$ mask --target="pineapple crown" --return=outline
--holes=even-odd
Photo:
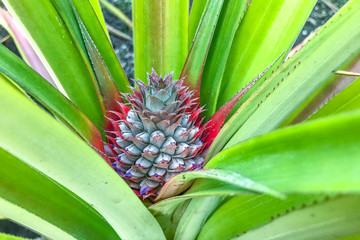
[[[156,196],[164,184],[172,177],[182,172],[201,168],[204,160],[203,152],[209,145],[205,131],[206,126],[201,126],[201,115],[202,109],[199,105],[198,99],[194,98],[194,91],[190,91],[188,87],[183,86],[183,79],[173,81],[171,73],[163,77],[159,77],[154,70],[148,76],[148,85],[139,80],[135,81],[138,89],[132,88],[133,94],[122,94],[128,104],[120,103],[120,111],[112,112],[114,116],[111,120],[113,131],[108,131],[107,153],[113,161],[112,166],[134,190],[137,195],[143,197]]]

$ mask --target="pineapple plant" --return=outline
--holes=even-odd
[[[135,72],[135,86],[131,86],[112,48],[98,0],[35,0],[2,0],[11,16],[2,10],[1,20],[17,42],[23,61],[0,45],[0,133],[0,214],[53,239],[307,239],[311,238],[334,239],[359,234],[359,170],[359,114],[357,64],[360,51],[360,3],[356,0],[351,0],[296,53],[287,59],[295,39],[316,0],[194,1],[189,15],[189,1],[133,1]]]
[[[128,183],[138,195],[143,196],[155,195],[164,183],[174,176],[182,172],[201,168],[204,158],[202,154],[207,145],[204,133],[204,126],[201,126],[201,109],[193,97],[193,93],[182,85],[182,80],[173,81],[171,74],[161,79],[154,70],[148,77],[149,86],[140,81],[136,82],[138,89],[133,88],[133,94],[126,94],[125,99],[131,104],[131,108],[121,104],[121,112],[112,113],[118,117],[118,121],[112,120],[115,138],[108,136],[112,143],[107,145],[110,151],[109,155],[114,155],[113,167]]]

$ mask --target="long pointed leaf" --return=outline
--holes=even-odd
[[[326,82],[336,69],[341,66],[347,61],[360,53],[360,42],[356,40],[360,38],[360,4],[355,1],[350,1],[326,24],[318,32],[316,36],[311,40],[298,52],[278,69],[268,80],[264,82],[238,110],[222,129],[217,137],[214,141],[207,155],[208,160],[222,149],[249,138],[266,133],[275,129],[313,93],[325,82]],[[358,26],[352,32],[353,26]]]
[[[93,68],[95,72],[100,89],[102,97],[103,97],[105,106],[107,111],[113,111],[119,109],[119,102],[123,102],[119,91],[116,86],[110,73],[99,52],[87,30],[75,9],[74,9],[76,17],[82,33],[87,50],[89,56],[92,63]]]
[[[58,91],[49,84],[16,56],[3,46],[0,46],[0,71],[5,74],[24,89],[31,95],[47,107],[52,112],[61,119],[62,119],[84,139],[99,150],[103,150],[103,145],[101,135],[99,131],[86,116]]]
[[[0,96],[1,100],[0,115],[0,130],[1,134],[0,147],[24,162],[75,193],[98,211],[111,225],[121,238],[142,239],[146,238],[155,239],[165,239],[160,227],[154,218],[126,183],[122,179],[96,152],[73,133],[43,111],[37,106],[2,79],[0,79]]]
[[[246,178],[240,174],[235,172],[230,171],[226,171],[214,169],[205,169],[200,171],[191,171],[187,172],[177,175],[169,180],[163,188],[158,197],[160,199],[171,197],[177,195],[185,190],[188,185],[192,180],[199,179],[210,179],[236,186],[239,188],[248,190],[263,193],[267,193],[276,196],[280,197],[282,195],[272,190],[267,187],[252,181],[251,179]]]
[[[254,181],[281,192],[350,192],[360,192],[360,153],[360,133],[360,110],[317,120],[283,129],[243,142],[221,152],[207,164],[205,168],[215,168],[235,171]]]
[[[342,92],[334,98],[322,108],[312,116],[309,120],[315,119],[333,114],[337,114],[343,112],[354,110],[360,108],[360,91],[359,93],[360,85],[360,78],[359,78],[349,86]]]
[[[267,99],[261,104],[256,111],[232,138],[227,145],[228,146],[252,136],[257,136],[269,132],[277,127],[300,105],[330,78],[334,70],[338,69],[351,59],[360,54],[360,41],[357,41],[360,37],[360,2],[356,1],[349,1],[331,20],[318,31],[318,35],[304,46],[300,56],[300,52],[287,62],[288,64],[283,64],[284,68],[278,70],[277,74],[272,76],[265,88],[280,82],[285,79],[276,91],[270,90]],[[354,27],[358,31],[353,31],[349,33]],[[307,59],[303,61],[306,56],[307,54]]]
[[[342,237],[360,233],[360,214],[358,210],[360,207],[360,197],[356,195],[357,196],[347,196],[317,205],[293,212],[278,219],[261,228],[249,232],[234,239],[242,240],[249,239],[262,239],[267,238],[276,240],[285,239],[301,240],[312,239],[335,239]]]
[[[32,45],[38,47],[42,56],[39,56],[55,82],[59,81],[66,93],[75,105],[79,107],[89,118],[95,125],[103,124],[103,116],[98,98],[90,75],[82,57],[77,47],[73,42],[74,40],[68,30],[60,16],[50,1],[46,0],[33,1],[21,0],[14,1],[4,0],[4,3],[14,18],[18,26],[24,26],[28,33],[27,38]]]
[[[191,88],[189,89],[197,90],[195,94],[199,96],[201,78],[205,63],[206,59],[210,46],[215,30],[216,26],[223,4],[223,0],[217,0],[215,1],[209,1],[206,6],[192,44],[181,73],[180,78],[185,77],[185,84]]]
[[[86,54],[86,49],[85,44],[82,39],[82,35],[75,16],[72,9],[69,1],[51,0],[50,0],[60,16],[66,25],[67,28],[74,40],[74,45],[75,43],[78,47],[80,52],[81,55],[82,53],[83,58],[88,58]]]
[[[169,205],[160,209],[161,208],[156,208],[156,210],[152,208],[150,208],[151,211],[161,226],[167,239],[174,239],[176,228],[178,226],[180,218],[187,207],[189,201],[182,201],[177,204]]]
[[[116,233],[102,217],[99,213],[94,210],[91,206],[65,188],[19,160],[2,149],[0,149],[0,200],[0,212],[12,219],[26,225],[43,234],[53,239],[119,239]],[[11,209],[4,207],[8,204]]]
[[[113,49],[110,41],[106,33],[93,8],[90,2],[81,0],[71,0],[76,9],[86,28],[94,42],[104,61],[116,85],[120,92],[130,92],[129,83],[124,71]]]
[[[17,27],[12,18],[8,12],[0,8],[0,21],[3,27],[8,31],[15,43],[19,52],[24,60],[37,72],[50,83],[55,86],[54,82],[51,78],[45,67],[40,60],[37,54],[25,37],[21,32],[21,30]]]
[[[328,79],[325,85],[319,89],[306,101],[284,121],[279,127],[296,124],[306,120],[314,114],[325,105],[334,98],[338,98],[338,94],[348,87],[357,77],[351,76],[347,76],[339,75],[336,73]],[[346,70],[352,72],[360,72],[360,54],[353,60],[352,60],[340,69]],[[347,96],[348,101],[349,100],[356,96],[356,92]],[[332,112],[326,112],[330,115]],[[336,114],[336,111],[333,112]]]
[[[221,107],[229,99],[275,59],[280,53],[289,51],[292,45],[316,2],[316,0],[291,1],[287,0],[255,0],[251,2],[243,20],[239,28],[236,33],[225,68],[221,83],[221,89],[218,100],[217,108]],[[239,107],[243,99],[238,105]],[[271,69],[274,70],[276,66]],[[251,90],[247,96],[252,92]]]
[[[245,14],[245,10],[247,6],[247,1],[225,1],[222,9],[214,35],[205,64],[201,82],[200,101],[201,105],[206,105],[205,117],[209,118],[216,112],[217,102],[221,84],[222,77],[224,73],[226,63],[228,58],[235,34]]]
[[[202,0],[193,0],[191,7],[191,9],[189,19],[189,32],[188,36],[189,48],[191,47],[191,43],[192,43],[198,27],[203,13],[208,1]]]
[[[106,112],[103,100],[100,91],[96,77],[91,65],[89,57],[87,54],[85,43],[84,43],[80,28],[78,24],[77,20],[71,7],[71,2],[69,1],[51,0],[52,3],[61,17],[65,24],[69,33],[73,39],[74,44],[78,50],[85,65],[92,81],[92,85],[96,93],[101,109],[103,117],[106,115]],[[107,123],[106,120],[103,126],[107,127]]]
[[[230,239],[247,231],[259,227],[275,218],[280,216],[290,211],[293,211],[302,207],[313,204],[315,202],[324,201],[325,197],[321,195],[290,195],[284,200],[279,199],[264,195],[258,196],[240,196],[232,198],[221,206],[210,218],[200,232],[198,239],[204,240],[205,239]]]
[[[107,30],[105,21],[102,11],[99,0],[89,0],[93,8],[95,13],[96,13],[97,17],[99,20],[102,26],[102,27],[107,35],[109,39],[110,39],[110,38],[109,34]]]
[[[278,60],[283,54],[281,54],[278,58],[273,61],[270,65],[250,82],[240,91],[234,96],[218,110],[214,113],[210,119],[206,124],[206,125],[209,129],[208,131],[209,133],[206,140],[208,143],[210,145],[218,134],[224,122],[232,110],[234,110],[235,105],[243,98],[245,94],[249,92],[253,87],[261,78]],[[207,162],[206,160],[205,163]]]
[[[216,208],[220,202],[222,202],[223,198],[215,197],[206,197],[204,198],[197,198],[192,200],[185,211],[180,220],[175,235],[175,240],[179,240],[184,239],[191,240],[195,239],[205,223],[206,220],[212,213]]]

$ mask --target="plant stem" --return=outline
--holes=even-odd
[[[360,73],[353,72],[343,71],[337,71],[336,74],[339,75],[346,76],[355,77],[357,77],[355,78],[360,77]]]
[[[327,0],[322,0],[323,3],[328,7],[335,12],[336,12],[340,9],[338,7],[329,1]]]
[[[108,28],[109,33],[119,38],[121,38],[127,40],[132,41],[132,40],[131,36],[128,35],[118,30],[112,26],[108,24],[106,24],[107,30]]]
[[[11,39],[11,36],[9,35],[7,35],[1,39],[1,44],[5,43],[6,42]]]

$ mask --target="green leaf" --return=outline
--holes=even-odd
[[[6,30],[10,35],[14,42],[22,58],[37,72],[42,76],[49,82],[54,86],[56,85],[51,78],[45,67],[41,62],[36,52],[31,46],[21,31],[16,25],[11,16],[7,11],[1,8],[0,11],[0,23]]]
[[[211,143],[220,131],[223,124],[228,116],[233,109],[234,111],[234,106],[238,103],[240,99],[244,97],[252,88],[262,77],[278,60],[282,55],[282,54],[277,58],[265,69],[257,76],[250,82],[240,91],[228,101],[228,102],[215,112],[207,122],[207,128],[211,129],[210,133],[207,137],[207,141]]]
[[[155,203],[150,206],[149,205],[149,210],[152,212],[155,217],[157,217],[161,215],[165,215],[172,214],[176,208],[182,204],[186,199],[185,200],[181,198],[175,198],[170,201],[168,201],[168,199]]]
[[[260,191],[255,191],[257,190],[252,191],[247,189],[248,188],[242,188],[238,186],[224,182],[219,181],[211,179],[197,179],[191,187],[186,193],[186,194],[180,196],[180,197],[187,198],[191,198],[205,196],[214,196],[237,195],[246,195],[253,194],[256,192],[262,192]],[[281,197],[283,196],[279,194],[275,196]],[[267,188],[263,186],[263,189]]]
[[[255,193],[253,192],[239,187],[235,185],[217,181],[218,180],[213,180],[209,179],[205,180],[199,178],[188,191],[182,195],[179,195],[159,201],[156,205],[160,208],[163,208],[163,206],[172,206],[180,203],[186,200],[192,199],[197,197],[216,196],[240,195],[250,195]]]
[[[25,240],[29,238],[24,238],[11,235],[2,233],[0,233],[0,240]]]
[[[90,65],[89,59],[86,53],[86,47],[84,42],[83,41],[81,31],[79,26],[78,25],[76,17],[72,10],[70,1],[53,0],[49,0],[53,3],[52,4],[59,14],[64,22],[69,32],[74,40],[74,44],[76,44],[79,49],[79,51],[87,66],[91,66]]]
[[[197,30],[203,13],[208,1],[206,0],[193,0],[191,7],[191,9],[189,19],[189,32],[188,36],[189,48],[190,48]]]
[[[360,240],[360,234],[354,234],[356,235],[345,236],[347,237],[338,238],[337,240]]]
[[[135,73],[135,77],[143,81],[147,82],[146,73],[151,73],[152,66],[162,76],[174,70],[174,79],[178,78],[182,67],[185,61],[188,50],[188,20],[189,0],[175,0],[169,1],[165,0],[153,1],[133,0],[133,17],[134,31],[133,35],[134,43]]]
[[[86,64],[90,66],[90,60],[87,54],[86,48],[77,18],[74,13],[72,5],[74,5],[76,9],[77,15],[79,14],[91,37],[104,58],[119,89],[125,92],[128,91],[127,87],[129,84],[124,72],[113,50],[105,24],[102,23],[103,17],[99,18],[94,7],[98,6],[100,10],[99,2],[95,0],[78,1],[74,0],[70,1],[51,0],[61,16],[73,37],[75,40],[76,38],[75,44],[79,44],[82,51],[81,52],[84,56]],[[97,4],[93,4],[89,2],[97,2]]]
[[[7,81],[0,79],[0,96],[1,100],[0,115],[0,131],[2,135],[0,139],[0,147],[22,161],[75,193],[100,213],[114,229],[122,239],[130,238],[135,239],[164,239],[161,229],[156,221],[140,200],[122,179],[95,151],[79,138],[29,100],[10,85]]]
[[[54,114],[66,123],[84,139],[98,149],[102,149],[103,145],[101,135],[99,131],[85,115],[65,97],[48,83],[33,70],[10,51],[3,46],[0,46],[0,71],[21,87],[32,96],[46,107]]]
[[[69,32],[72,37],[74,42],[80,54],[87,69],[93,84],[92,84],[98,98],[103,116],[106,116],[106,111],[102,96],[101,96],[99,87],[93,70],[90,61],[82,35],[77,19],[73,11],[72,6],[72,1],[51,0],[52,3],[61,17],[65,24]],[[108,127],[106,121],[102,126]]]
[[[252,180],[276,190],[286,192],[312,193],[323,192],[359,192],[360,174],[360,166],[358,160],[360,156],[359,148],[360,138],[356,132],[360,127],[360,111],[342,115],[284,129],[250,140],[232,147],[220,153],[208,163],[205,167],[225,169],[238,172]],[[231,190],[227,193],[239,194],[236,189],[229,189],[228,186],[215,181],[198,180],[183,197],[204,194],[214,194],[216,188],[218,192]],[[207,188],[212,190],[206,192]]]
[[[96,46],[79,16],[75,8],[74,10],[75,14],[82,33],[87,50],[89,56],[95,73],[96,75],[101,94],[103,98],[105,106],[107,111],[119,110],[119,103],[123,102],[121,95],[114,82],[113,79]],[[108,126],[108,121],[105,120],[105,126]]]
[[[185,77],[185,84],[191,88],[198,91],[194,94],[199,94],[198,92],[200,89],[201,76],[203,71],[206,59],[210,46],[215,30],[216,26],[223,4],[223,0],[217,0],[215,1],[208,1],[195,36],[181,73],[180,78]]]
[[[236,238],[240,240],[249,239],[286,239],[300,240],[311,239],[337,239],[337,238],[360,233],[360,213],[358,210],[360,206],[360,197],[356,195],[357,196],[346,196],[334,199],[324,203],[296,211],[279,218],[261,228],[254,230]]]
[[[224,186],[220,188],[212,188],[207,192],[203,193],[199,191],[194,191],[194,194],[190,193],[184,194],[185,195],[180,195],[162,200],[150,206],[149,209],[153,214],[153,215],[157,216],[157,214],[163,215],[167,215],[172,213],[176,207],[177,207],[188,200],[199,197],[199,198],[203,197],[214,196],[219,196],[221,197],[227,195],[243,195],[254,194],[251,192],[249,192],[242,189],[237,188],[239,187],[234,187],[229,191],[224,190]]]
[[[154,205],[150,206],[150,210],[159,223],[164,232],[166,239],[174,239],[176,228],[183,213],[187,208],[189,201],[178,201],[180,202],[159,206],[161,207],[153,207]]]
[[[31,2],[24,0],[13,1],[3,0],[4,3],[20,27],[23,26],[26,28],[27,32],[26,36],[32,46],[36,49],[40,49],[40,51],[36,51],[44,64],[55,83],[57,87],[71,99],[73,103],[83,111],[96,126],[103,125],[103,115],[96,91],[93,85],[93,81],[89,73],[86,65],[68,29],[55,8],[49,0],[42,0]]]
[[[91,68],[90,60],[87,54],[87,50],[83,38],[77,19],[74,13],[72,5],[75,6],[77,16],[78,14],[95,44],[112,76],[115,83],[120,91],[125,92],[129,91],[128,87],[129,85],[127,78],[112,47],[106,28],[102,25],[101,18],[99,19],[92,4],[88,1],[79,1],[75,0],[69,1],[51,0],[58,10],[74,39],[76,39],[75,43],[79,45],[85,62],[90,69],[90,74],[95,78]],[[96,89],[98,89],[98,84],[94,83]],[[98,0],[96,5],[99,5]]]
[[[245,177],[238,173],[229,170],[207,169],[197,171],[191,171],[182,173],[175,176],[168,181],[164,186],[159,194],[157,199],[162,199],[167,198],[178,195],[189,187],[193,180],[198,179],[207,179],[215,180],[218,182],[224,183],[236,186],[241,189],[244,189],[256,192],[267,193],[275,196],[282,197],[278,192],[272,190],[267,187],[257,183]],[[198,192],[201,189],[197,189]],[[192,190],[191,193],[195,193]]]
[[[175,239],[194,239],[200,230],[202,226],[201,222],[205,223],[206,219],[224,198],[223,195],[249,194],[249,190],[253,191],[269,193],[278,196],[283,197],[282,195],[268,188],[243,177],[239,174],[229,171],[221,171],[214,169],[207,169],[200,171],[186,172],[175,176],[165,185],[160,193],[158,198],[164,198],[177,194],[186,190],[188,183],[192,184],[192,180],[201,178],[207,185],[199,185],[202,186],[198,189],[196,183],[186,194],[175,197],[171,199],[167,199],[153,206],[152,209],[162,210],[163,212],[170,207],[175,207],[180,203],[188,199],[193,198],[182,216],[175,234]],[[214,188],[213,181],[221,185],[219,188]],[[200,196],[213,196],[211,197],[202,197]]]
[[[235,36],[226,65],[224,73],[222,77],[220,94],[218,99],[217,108],[219,108],[256,76],[278,56],[283,52],[289,51],[317,0],[290,1],[286,0],[269,1],[267,0],[255,0],[250,2],[248,10]],[[254,91],[250,91],[244,99],[240,101],[239,105]],[[271,69],[275,70],[276,66]],[[261,82],[256,85],[259,86]]]
[[[329,115],[336,114],[344,112],[353,110],[358,109],[360,108],[360,78],[358,78],[340,93],[332,99],[320,109],[313,115],[308,119],[310,120],[328,116]]]
[[[130,92],[128,80],[114,51],[111,43],[103,27],[99,21],[95,12],[90,2],[82,0],[71,0],[76,9],[86,28],[94,42],[106,65],[119,91],[125,93]]]
[[[215,168],[238,172],[243,176],[277,191],[293,193],[346,192],[360,192],[360,165],[358,160],[360,156],[360,151],[358,147],[360,143],[360,137],[355,131],[360,129],[360,111],[355,112],[287,128],[246,141],[221,152],[207,164],[205,168]],[[169,200],[164,200],[162,204],[170,204],[178,198],[182,198],[194,196],[224,194],[248,194],[226,184],[213,180],[201,179],[196,181],[186,194]],[[201,200],[199,200],[198,206],[201,206]]]
[[[198,237],[199,240],[208,239],[231,239],[252,229],[257,228],[266,223],[289,212],[324,200],[325,197],[321,195],[289,195],[284,201],[267,195],[261,195],[257,196],[241,196],[233,197],[216,210],[203,227]]]
[[[196,184],[182,197],[195,197],[197,198],[192,199],[188,207],[184,213],[179,223],[175,236],[179,239],[195,239],[195,238],[201,229],[206,220],[212,213],[215,209],[222,201],[225,198],[220,196],[222,195],[248,194],[251,191],[264,193],[268,193],[275,196],[284,198],[284,196],[266,187],[241,176],[241,175],[231,171],[221,171],[214,169],[206,169],[201,171],[188,172],[180,174],[172,178],[164,187],[173,186],[177,187],[186,182],[196,178],[203,178],[202,182],[206,186],[200,184],[200,189]],[[204,192],[211,197],[199,198],[195,196],[205,195]],[[221,187],[217,188],[214,188],[214,182]],[[221,189],[221,191],[216,191],[216,189]],[[206,193],[209,188],[211,191]],[[234,186],[238,186],[237,190]]]
[[[349,1],[331,20],[320,29],[315,37],[311,40],[298,52],[278,69],[268,80],[264,82],[238,110],[222,129],[213,143],[207,155],[208,160],[221,150],[244,140],[267,133],[275,129],[310,96],[320,87],[326,82],[336,69],[355,56],[360,53],[360,41],[356,40],[360,38],[360,21],[357,20],[360,16],[360,4],[356,1]]]
[[[214,168],[234,171],[258,183],[280,192],[298,192],[302,193],[321,192],[360,192],[360,154],[359,146],[360,142],[360,110],[351,112],[298,125],[279,130],[262,136],[245,141],[221,152],[217,155],[207,164],[205,168]]]
[[[119,239],[116,233],[100,214],[94,210],[91,206],[78,197],[73,193],[29,166],[0,148],[0,163],[2,167],[0,169],[0,212],[13,220],[25,225],[42,234],[52,239]]]
[[[351,84],[357,77],[351,76],[346,76],[335,73],[327,80],[325,84],[314,93],[284,121],[278,128],[299,123],[305,121],[314,114],[325,105],[334,98]],[[354,58],[356,59],[352,59],[347,63],[343,66],[340,67],[340,69],[352,72],[360,71],[360,54]],[[349,99],[356,95],[355,91],[353,94],[348,96]],[[329,116],[331,112],[327,110]],[[337,112],[333,109],[334,111],[333,115]],[[353,109],[356,109],[355,105]]]
[[[230,53],[230,49],[232,45],[236,30],[237,30],[245,13],[247,5],[247,1],[224,1],[224,3],[219,18],[207,58],[201,80],[200,103],[202,105],[206,105],[207,111],[203,112],[207,118],[210,118],[216,111],[217,100],[220,89],[222,77],[224,73],[227,60]]]
[[[121,20],[123,22],[130,28],[132,29],[133,27],[133,25],[130,19],[119,9],[112,4],[107,0],[100,0],[97,2],[100,2],[103,7],[104,7],[115,16]]]
[[[110,40],[110,38],[109,34],[107,30],[105,21],[101,8],[99,0],[89,0],[93,8],[95,13],[96,13],[97,17],[100,22],[102,26],[102,27],[107,35],[109,40]]]
[[[211,215],[218,205],[218,204],[222,202],[224,198],[215,196],[215,197],[196,198],[192,200],[186,209],[182,216],[176,229],[175,240],[179,240],[184,239],[191,240],[195,239],[205,223],[206,219]]]

